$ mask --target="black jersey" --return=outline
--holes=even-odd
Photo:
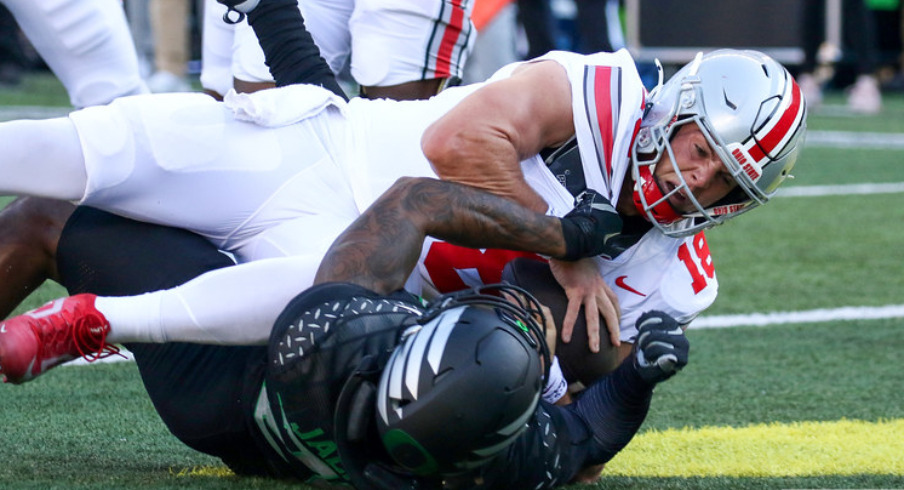
[[[130,344],[151,399],[170,432],[191,447],[220,458],[237,473],[308,479],[316,474],[346,480],[346,467],[360,465],[362,461],[343,461],[337,449],[335,418],[343,386],[365,358],[375,359],[374,367],[397,346],[400,332],[416,322],[423,310],[419,301],[406,293],[385,297],[351,284],[329,284],[312,288],[292,301],[276,324],[269,346],[244,347],[190,344]],[[506,451],[473,474],[422,483],[419,488],[548,488],[566,483],[584,466],[607,461],[630,440],[645,416],[652,390],[627,361],[607,377],[588,388],[575,404],[562,408],[541,402],[522,434]],[[65,283],[71,293],[128,294],[179,284],[202,272],[232,264],[203,238],[182,230],[136,222],[80,206],[65,228],[57,255]],[[375,439],[363,457],[380,459],[380,442]],[[111,261],[118,253],[125,255],[122,261]],[[118,239],[94,240],[109,235]]]
[[[277,466],[288,469],[291,475],[302,478],[313,477],[329,480],[348,480],[345,467],[337,449],[334,416],[340,393],[353,373],[369,360],[383,365],[398,343],[402,331],[414,324],[422,312],[421,305],[411,296],[403,293],[388,298],[352,284],[326,284],[313,287],[295,298],[281,314],[271,335],[268,350],[268,363],[253,416],[258,435],[278,456]]]
[[[295,477],[347,481],[372,488],[382,488],[355,479],[349,472],[355,470],[360,477],[369,463],[380,462],[382,470],[392,466],[375,435],[366,445],[368,449],[351,458],[340,447],[342,434],[337,433],[337,421],[348,417],[346,406],[337,410],[342,390],[354,373],[371,358],[370,368],[381,368],[397,345],[402,331],[416,323],[423,311],[422,306],[407,295],[385,297],[351,284],[330,284],[315,287],[295,299],[281,316],[271,337],[266,374],[253,415],[258,435],[280,458],[272,466],[288,468]],[[568,483],[582,467],[607,461],[631,439],[645,417],[652,388],[638,378],[631,362],[624,364],[611,375],[594,384],[572,405],[563,408],[542,402],[529,420],[526,429],[506,451],[486,465],[467,474],[435,479],[418,478],[417,488],[551,488]],[[372,403],[365,418],[374,419]],[[409,477],[402,473],[394,475],[404,480]],[[399,489],[397,479],[392,486]]]

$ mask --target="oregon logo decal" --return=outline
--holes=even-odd
[[[383,443],[395,461],[412,471],[419,474],[434,474],[438,468],[435,458],[415,440],[407,433],[399,429],[392,429],[383,434]]]

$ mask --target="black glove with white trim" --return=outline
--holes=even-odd
[[[634,345],[634,353],[635,365],[640,376],[649,383],[653,384],[666,380],[682,369],[688,363],[689,343],[681,327],[676,320],[666,313],[656,310],[645,312],[637,321],[638,335]]]
[[[621,218],[608,199],[592,189],[587,189],[576,197],[575,208],[563,217],[561,221],[566,250],[565,260],[572,261],[587,257],[605,255],[611,258],[618,255],[621,250],[616,250],[611,242],[621,234],[623,223]]]

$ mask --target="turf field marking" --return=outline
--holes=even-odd
[[[896,133],[859,132],[841,131],[824,131],[808,130],[805,145],[809,146],[850,149],[872,149],[893,150],[904,149],[904,134]]]
[[[134,358],[131,352],[124,348],[120,347],[119,355],[110,356],[89,362],[82,358],[78,358],[63,364],[63,367],[74,366],[83,366],[93,364],[109,363],[130,362],[134,361]]]
[[[895,182],[893,183],[866,183],[856,184],[832,185],[794,186],[780,189],[775,197],[808,197],[831,196],[877,194],[900,193],[904,192],[904,182]]]
[[[798,323],[816,323],[834,321],[900,318],[904,317],[904,305],[888,305],[877,307],[844,307],[829,309],[818,309],[798,311],[726,315],[705,315],[699,317],[691,323],[691,329],[702,329],[725,328],[744,326],[763,326]]]
[[[12,106],[0,108],[0,121],[6,121],[24,119],[45,119],[64,116],[75,110],[69,107],[55,107],[33,106]]]
[[[170,468],[170,474],[176,477],[232,477],[236,474],[226,466],[195,466],[190,468]]]
[[[874,422],[844,420],[829,422],[807,422],[760,424],[741,428],[725,427],[712,427],[657,430],[646,430],[637,435],[626,448],[607,464],[604,476],[657,477],[788,477],[877,474],[888,475],[904,475],[904,458],[897,457],[904,452],[904,419]],[[233,475],[227,468],[210,466],[169,470],[176,477],[228,477]]]
[[[855,132],[841,131],[819,131],[809,130],[806,137],[806,144],[810,146],[851,149],[869,149],[904,150],[904,134],[896,133]],[[896,193],[904,192],[904,183],[866,183],[862,184],[786,187],[778,190],[777,197],[804,197],[838,195],[850,195]]]
[[[859,474],[904,475],[904,419],[882,420],[875,422],[842,419],[838,421],[757,424],[745,427],[707,427],[642,431],[606,467],[605,474],[640,477],[684,477],[707,476],[752,477],[794,477],[818,475],[855,475]]]

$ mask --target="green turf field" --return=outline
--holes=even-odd
[[[598,488],[632,489],[837,488],[904,488],[904,318],[833,320],[838,308],[904,306],[904,191],[889,193],[776,198],[770,205],[706,234],[720,280],[720,296],[706,316],[826,310],[829,321],[690,330],[691,362],[684,373],[657,388],[650,414],[639,436],[608,467]],[[289,484],[228,476],[217,461],[186,448],[166,432],[143,391],[133,363],[58,369],[24,386],[0,386],[0,488],[290,488]],[[829,143],[811,144],[804,153],[789,187],[877,183],[904,183],[904,147],[842,148],[831,146],[832,133],[828,133]],[[888,133],[904,139],[904,96],[888,94],[881,116],[855,117],[841,109],[841,95],[828,96],[827,108],[810,116],[811,131]],[[66,98],[50,78],[40,76],[28,82],[29,90],[0,91],[0,109],[15,105],[67,105]],[[48,285],[29,301],[28,309],[62,291]]]

